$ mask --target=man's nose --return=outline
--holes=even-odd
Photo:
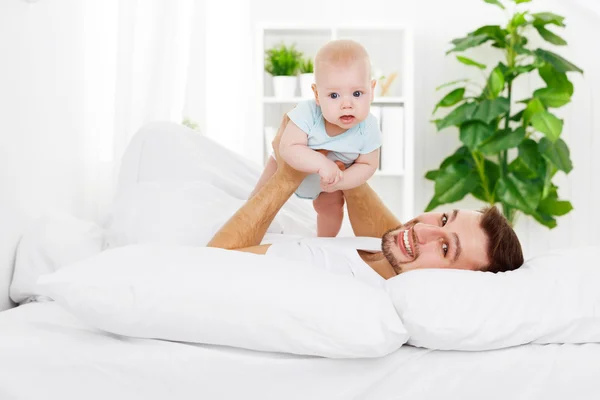
[[[422,245],[432,241],[438,240],[442,235],[440,227],[435,225],[421,223],[417,223],[413,228],[417,239],[417,242]]]

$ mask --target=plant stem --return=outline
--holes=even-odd
[[[482,154],[482,160],[479,159],[479,153],[471,151],[471,154],[476,164],[477,170],[483,186],[485,194],[487,200],[490,205],[494,205],[495,201],[492,194],[490,194],[486,175],[485,174],[485,160]]]

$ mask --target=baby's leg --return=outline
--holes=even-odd
[[[336,191],[331,193],[323,192],[312,202],[317,213],[317,237],[336,237],[340,230],[343,221],[344,211],[343,213],[344,199],[342,191]]]
[[[277,163],[273,156],[270,156],[264,169],[254,189],[250,195],[250,198],[254,196],[260,189],[270,178],[277,170]]]

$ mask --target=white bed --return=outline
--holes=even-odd
[[[0,399],[157,399],[378,399],[600,399],[600,348],[599,344],[527,345],[500,350],[480,352],[434,351],[406,345],[386,357],[371,359],[332,359],[261,352],[216,346],[185,344],[158,340],[134,339],[105,333],[84,324],[53,302],[33,302],[0,313]],[[175,124],[158,123],[141,130],[135,137],[124,158],[119,183],[120,191],[137,182],[146,181],[205,179],[223,163],[239,163],[247,168],[247,174],[224,179],[215,179],[214,183],[233,196],[242,199],[252,187],[258,173],[255,167],[246,164],[233,155],[220,154],[212,160],[198,160],[198,146],[212,145],[199,138],[195,132]],[[313,229],[314,215],[306,204],[292,200],[280,223],[287,227],[304,226]]]
[[[600,392],[600,346],[595,344],[575,345],[530,345],[486,352],[451,352],[433,351],[406,346],[386,357],[374,359],[339,360],[250,351],[216,346],[182,344],[164,341],[134,339],[110,335],[83,325],[53,302],[27,304],[0,314],[0,399],[107,399],[111,398],[136,399],[235,399],[239,398],[266,399],[436,399],[597,399]]]

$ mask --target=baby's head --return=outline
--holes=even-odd
[[[321,48],[316,55],[314,64],[315,82],[312,86],[317,103],[321,108],[324,117],[327,121],[344,129],[349,129],[366,119],[370,110],[370,104],[373,100],[376,81],[371,79],[370,62],[369,56],[363,46],[353,40],[336,40],[330,42]]]

